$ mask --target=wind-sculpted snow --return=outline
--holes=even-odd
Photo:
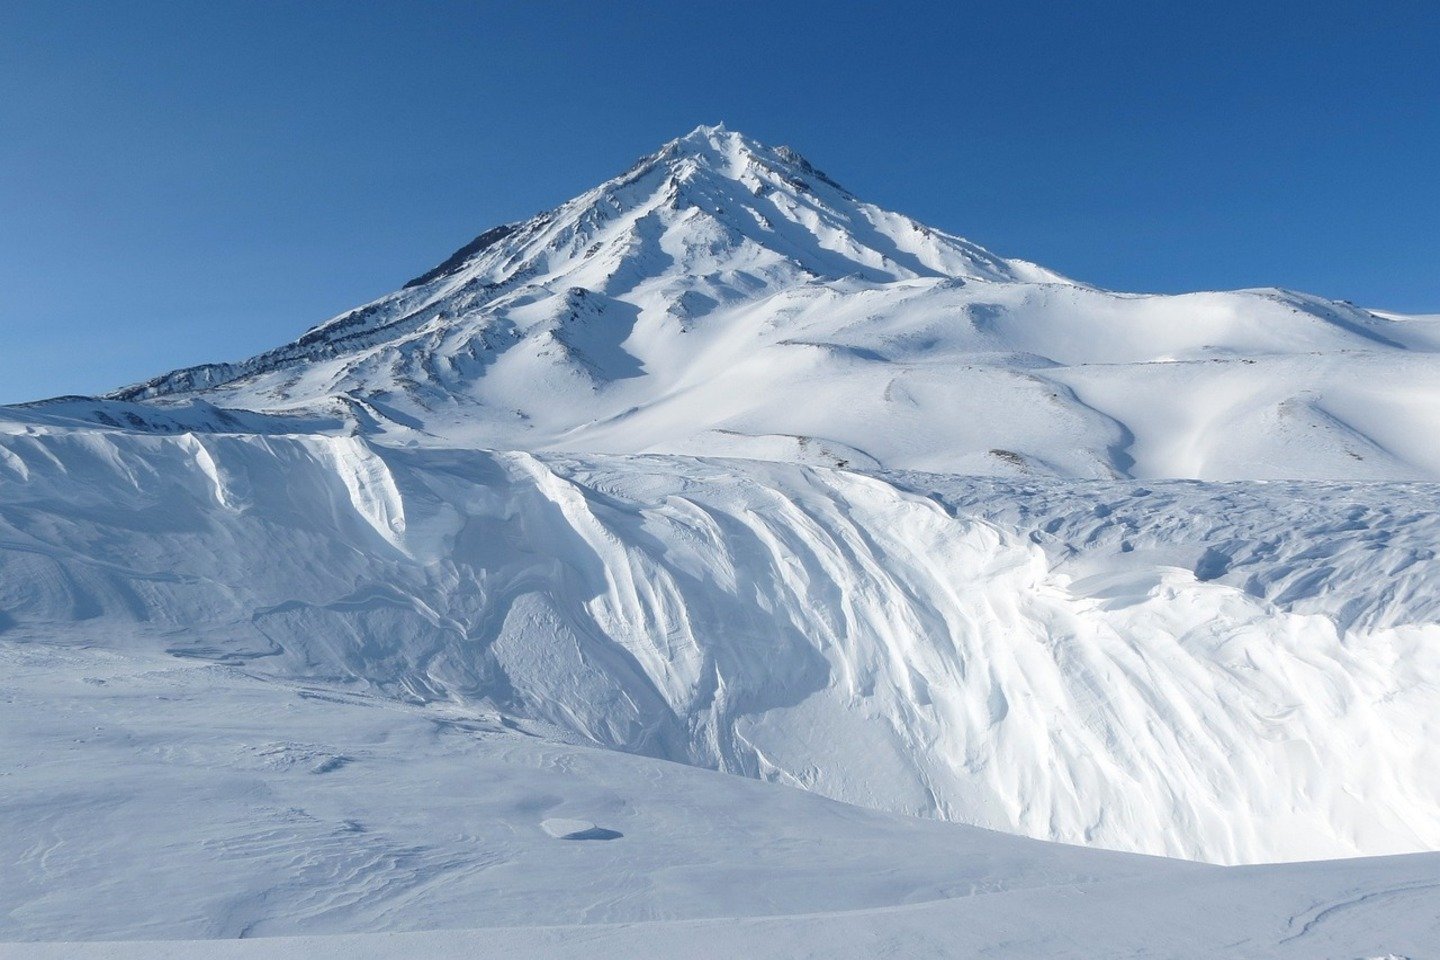
[[[514,716],[440,703],[405,704],[352,689],[262,677],[248,668],[91,645],[0,644],[0,859],[0,955],[7,960],[179,960],[439,957],[443,958],[834,957],[1001,955],[1021,960],[1155,954],[1186,960],[1423,956],[1440,934],[1434,902],[1438,854],[1231,869],[1042,843],[967,827],[868,811],[783,787],[564,742],[555,731]]]
[[[1054,839],[1227,863],[1433,849],[1440,840],[1435,723],[1440,662],[1431,518],[1414,516],[1436,488],[1420,485],[1243,486],[1091,484],[1059,492],[1049,485],[864,474],[780,464],[668,457],[577,457],[380,446],[355,437],[149,434],[69,429],[0,437],[0,625],[8,642],[73,645],[240,665],[261,676],[340,685],[399,700],[501,710],[601,745],[776,781],[883,810],[951,819]]]
[[[1440,531],[1440,485],[1424,483],[1366,483],[1334,482],[1202,483],[1178,481],[1127,483],[956,478],[922,474],[891,477],[899,485],[930,496],[959,514],[982,517],[1041,546],[1055,569],[1077,578],[1164,566],[1189,569],[1197,580],[1229,584],[1290,612],[1326,615],[1342,627],[1363,629],[1422,626],[1440,622]]]
[[[164,960],[371,958],[746,957],[1005,956],[1021,960],[1154,954],[1186,960],[1423,956],[1438,936],[1435,855],[1229,869],[1056,845],[961,826],[870,812],[791,789],[563,742],[554,731],[509,715],[437,703],[412,705],[333,686],[263,678],[251,669],[100,646],[0,643],[0,763],[6,790],[0,808],[0,955],[9,960]]]

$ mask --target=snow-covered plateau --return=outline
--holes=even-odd
[[[101,398],[68,397],[0,409],[0,938],[3,957],[922,957],[1425,957],[1440,943],[1440,845],[1440,317],[1402,317],[1278,289],[1150,297],[1101,291],[862,202],[795,152],[703,126],[589,193],[528,221],[494,228],[403,288],[252,360],[179,370]]]

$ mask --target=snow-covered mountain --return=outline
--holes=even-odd
[[[193,802],[211,812],[180,830],[173,860],[202,881],[151,918],[100,914],[85,936],[195,935],[707,917],[853,909],[1043,887],[1048,910],[1086,883],[1167,913],[1204,869],[1044,847],[903,820],[904,813],[1080,844],[1231,864],[1440,849],[1440,446],[1440,317],[1400,317],[1278,289],[1156,297],[1101,291],[862,202],[800,155],[704,126],[553,212],[491,229],[403,288],[250,360],[179,370],[101,398],[69,397],[0,409],[0,650],[17,737],[0,744],[32,803],[0,806],[11,870],[0,870],[0,939],[63,934],[77,896],[152,887],[153,811]],[[1283,956],[1336,904],[1401,905],[1429,890],[1414,860],[1374,866],[1362,890],[1297,867],[1218,884],[1212,902],[1236,912],[1273,880],[1293,924],[1252,932]],[[556,852],[550,826],[599,811],[612,815],[629,842],[583,865]],[[670,759],[870,807],[865,813],[784,791],[753,837],[742,809],[767,789],[674,772]],[[503,891],[554,886],[561,876],[584,877],[549,911]],[[736,883],[753,848],[782,851],[763,885]],[[870,852],[879,843],[935,852],[893,872]],[[696,835],[654,808],[704,805]],[[677,856],[695,859],[660,888],[641,879]],[[981,859],[956,881],[945,858]],[[825,825],[795,834],[789,816]]]
[[[1098,290],[862,202],[792,150],[770,148],[721,127],[701,127],[588,193],[531,220],[492,228],[401,290],[322,323],[290,344],[245,361],[180,370],[113,394],[112,400],[150,403],[137,409],[65,403],[36,413],[236,430],[205,405],[301,417],[300,425],[259,427],[292,432],[325,423],[399,441],[542,451],[724,455],[846,466],[972,473],[1111,477],[1440,479],[1440,452],[1428,439],[1440,426],[1440,323],[1433,318],[1399,318],[1280,289],[1150,297]]]

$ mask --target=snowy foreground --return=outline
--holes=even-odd
[[[970,827],[868,811],[794,789],[564,742],[543,729],[497,715],[258,678],[245,667],[20,643],[5,648],[0,680],[7,823],[0,836],[5,935],[40,939],[145,938],[178,942],[0,945],[7,958],[98,958],[699,957],[1142,956],[1202,958],[1429,956],[1439,938],[1440,854],[1229,868],[1043,843]],[[566,820],[596,826],[612,839],[566,840]]]
[[[704,127],[555,211],[489,231],[407,286],[251,360],[180,370],[113,394],[0,408],[0,958],[694,957],[1311,958],[1430,957],[1439,943],[1440,826],[1440,363],[1440,317],[1399,317],[1277,289],[1158,298],[1101,291],[861,202],[794,152]]]

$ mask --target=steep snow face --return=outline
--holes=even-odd
[[[862,202],[800,156],[719,128],[702,127],[571,202],[527,221],[493,228],[396,293],[322,323],[291,344],[247,361],[182,370],[119,392],[110,403],[69,399],[13,414],[26,422],[67,420],[133,427],[353,432],[409,443],[539,451],[721,455],[857,467],[1034,476],[1361,479],[1440,479],[1440,454],[1427,439],[1440,429],[1440,320],[1379,314],[1279,289],[1145,297],[1099,291]]]
[[[241,664],[250,674],[339,685],[403,700],[509,712],[600,745],[782,782],[879,809],[957,820],[1051,839],[1226,862],[1431,850],[1439,844],[1440,628],[1434,626],[1436,517],[1413,506],[1436,495],[1432,486],[1237,488],[1096,484],[1068,497],[1048,489],[680,457],[602,458],[385,448],[355,437],[162,436],[69,430],[3,438],[0,451],[0,603],[6,640]],[[1227,550],[1217,514],[1259,551]],[[1154,513],[1155,530],[1132,530],[1135,517]]]

